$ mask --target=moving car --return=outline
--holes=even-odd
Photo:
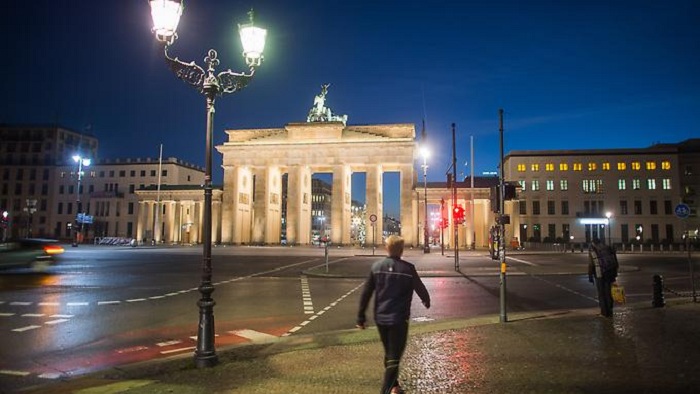
[[[45,239],[31,238],[29,239],[23,239],[11,240],[0,242],[0,269],[13,268],[30,268],[34,271],[42,271],[56,263],[56,256],[63,253],[64,249],[57,240]]]

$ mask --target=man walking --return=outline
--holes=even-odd
[[[386,239],[388,257],[373,264],[370,274],[365,283],[361,297],[357,319],[357,328],[365,329],[366,318],[365,313],[371,297],[374,293],[374,317],[385,352],[384,360],[385,370],[381,394],[394,394],[403,393],[398,381],[399,364],[405,348],[408,334],[408,323],[413,292],[417,293],[425,307],[430,309],[430,297],[413,264],[401,259],[404,248],[404,239],[394,234]]]
[[[613,312],[612,284],[616,281],[619,266],[614,249],[607,245],[601,243],[599,239],[595,237],[589,250],[589,265],[588,270],[589,282],[596,284],[601,315],[607,317],[613,317]]]

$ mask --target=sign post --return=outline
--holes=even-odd
[[[373,257],[375,255],[376,243],[376,225],[377,217],[375,214],[371,214],[369,218],[370,220],[373,232],[373,244],[372,253]]]
[[[693,302],[697,302],[697,296],[695,284],[694,271],[691,256],[691,249],[689,232],[687,228],[687,221],[685,224],[685,245],[687,252],[689,268],[690,275],[692,287],[692,292]],[[675,214],[679,219],[683,220],[687,219],[690,215],[690,208],[686,203],[680,203],[676,205],[674,210]]]

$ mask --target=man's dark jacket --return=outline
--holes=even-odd
[[[416,292],[426,307],[430,307],[430,297],[413,264],[398,258],[388,257],[373,264],[370,274],[365,283],[361,297],[357,323],[364,325],[366,319],[365,312],[373,293],[375,293],[374,306],[374,319],[377,325],[392,325],[407,321],[410,316],[410,311],[413,292]]]

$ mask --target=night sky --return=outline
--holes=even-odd
[[[224,142],[224,129],[282,127],[287,123],[304,121],[321,84],[331,83],[326,103],[335,113],[349,115],[348,124],[415,123],[418,136],[424,118],[432,151],[428,181],[441,181],[451,161],[451,122],[457,124],[458,172],[468,174],[469,140],[474,136],[476,174],[497,170],[499,159],[498,108],[505,109],[505,151],[519,150],[645,147],[657,142],[676,142],[700,136],[700,4],[697,0],[641,1],[301,1],[276,1],[188,0],[178,29],[179,37],[170,53],[201,65],[208,49],[217,49],[222,69],[245,70],[235,24],[246,21],[248,9],[255,7],[257,22],[269,31],[264,63],[246,90],[217,99],[215,144]],[[4,0],[0,6],[0,96],[0,123],[55,123],[77,131],[88,129],[100,139],[100,158],[157,157],[161,142],[166,157],[174,156],[202,166],[204,161],[204,97],[175,77],[167,68],[151,31],[150,8],[146,0],[56,0],[16,1]],[[220,154],[214,152],[215,183],[221,183]]]

